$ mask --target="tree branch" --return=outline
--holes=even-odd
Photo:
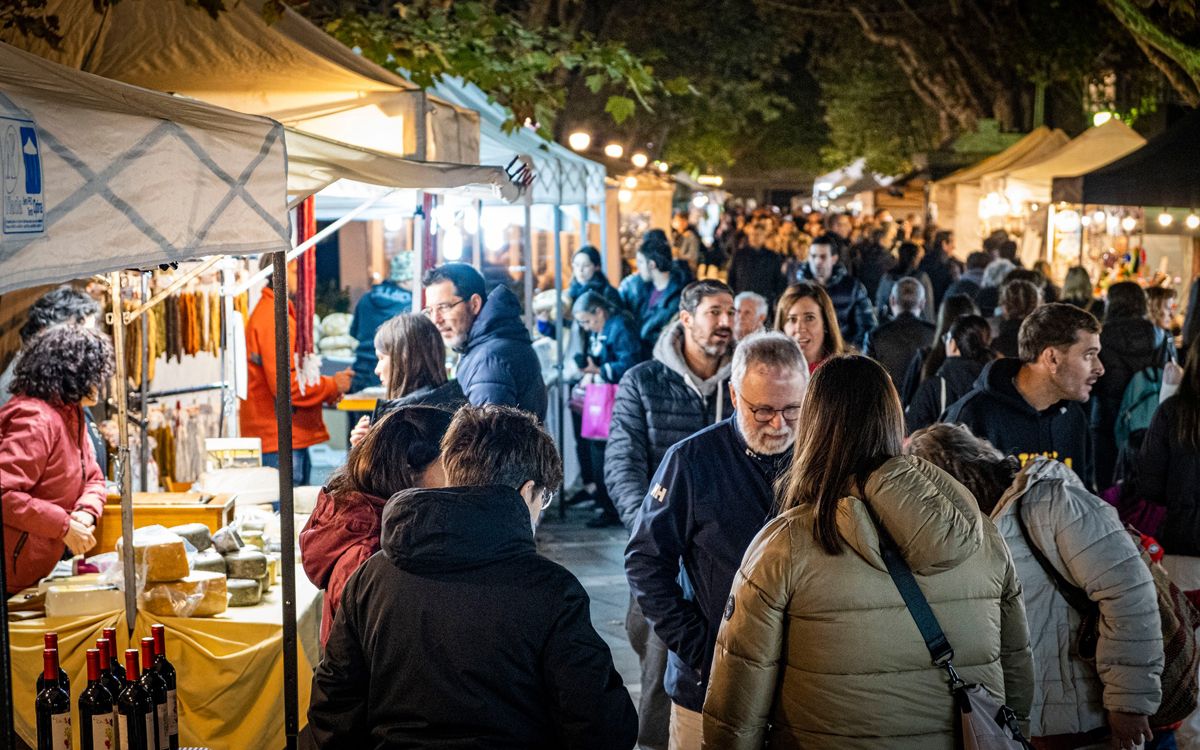
[[[1104,5],[1130,33],[1144,52],[1151,48],[1161,54],[1160,58],[1150,57],[1151,61],[1165,73],[1167,72],[1159,60],[1166,58],[1179,68],[1176,74],[1166,74],[1174,87],[1185,97],[1195,97],[1195,90],[1200,87],[1200,49],[1190,46],[1161,28],[1138,8],[1132,0],[1103,0]],[[1181,75],[1186,76],[1191,86],[1180,87]]]

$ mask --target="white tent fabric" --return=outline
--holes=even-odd
[[[495,167],[411,161],[290,129],[286,133],[288,180],[288,194],[292,203],[317,192],[342,178],[389,188],[415,188],[437,193],[451,192],[477,198],[515,202],[522,193],[502,168]]]
[[[1051,185],[1054,177],[1076,177],[1110,163],[1145,144],[1146,140],[1120,120],[1114,118],[1097,127],[1090,128],[1057,150],[1035,162],[996,171],[985,175],[982,180],[983,193],[997,192],[1004,195],[1012,205],[1029,202],[1049,203],[1051,197]]]
[[[182,94],[242,112],[264,115],[298,129],[383,152],[411,158],[417,155],[417,125],[421,93],[413,83],[359,56],[290,9],[269,26],[261,16],[262,0],[240,0],[215,19],[180,0],[153,0],[153,9],[145,2],[122,1],[97,14],[91,0],[47,0],[47,13],[58,14],[65,38],[57,48],[40,39],[22,35],[15,29],[0,29],[0,39],[70,67],[155,90]],[[473,164],[479,161],[479,118],[475,112],[426,94],[427,146],[425,160]]]
[[[536,178],[531,188],[531,202],[535,204],[564,205],[601,205],[604,201],[606,168],[601,164],[587,159],[555,142],[548,142],[531,129],[520,128],[511,133],[505,133],[502,126],[508,117],[506,111],[475,85],[457,79],[440,82],[433,91],[441,96],[480,113],[480,163],[506,167],[516,154],[523,154],[533,161]]]
[[[270,120],[145,90],[67,68],[0,43],[0,171],[3,175],[3,223],[0,227],[0,292],[131,267],[143,267],[215,254],[247,254],[283,250],[290,246],[286,202],[284,127]]]

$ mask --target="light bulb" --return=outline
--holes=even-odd
[[[658,168],[661,173],[667,173],[669,170],[669,165],[665,162],[658,162]]]
[[[692,200],[693,205],[699,208],[704,207],[708,203],[708,199],[706,195],[702,194],[696,194]]]
[[[1131,216],[1127,216],[1121,220],[1121,227],[1126,233],[1131,232],[1137,227],[1137,220]]]
[[[1092,217],[1088,215],[1082,215],[1079,220],[1081,226],[1086,227],[1090,226],[1092,222]]]
[[[1106,213],[1102,210],[1098,210],[1093,213],[1092,218],[1093,221],[1098,224],[1102,224],[1106,221],[1107,217]]]
[[[649,160],[647,154],[638,151],[631,156],[631,162],[633,166],[639,169],[645,168],[647,165]]]
[[[580,151],[584,151],[588,149],[591,143],[591,135],[583,131],[578,131],[571,133],[568,137],[568,144],[573,150]]]
[[[1165,210],[1159,214],[1157,218],[1158,224],[1163,227],[1167,227],[1171,225],[1173,221],[1173,217]]]
[[[617,159],[622,158],[624,151],[623,146],[617,143],[608,143],[604,149],[604,153],[607,157]]]
[[[624,178],[623,182],[623,186],[627,189],[631,190],[636,189],[638,185],[638,181],[636,177],[631,175]]]
[[[1185,220],[1185,226],[1189,229],[1197,229],[1200,225],[1200,216],[1194,213],[1190,213]]]
[[[631,201],[633,196],[632,192],[626,189],[622,189],[618,191],[618,199],[620,203],[627,203]]]
[[[464,246],[462,234],[460,231],[447,231],[444,236],[442,245],[443,255],[446,261],[457,261],[462,258]]]
[[[402,230],[405,225],[405,216],[402,214],[389,214],[384,218],[383,223],[385,231],[390,232],[397,232]]]

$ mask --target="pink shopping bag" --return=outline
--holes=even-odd
[[[617,384],[588,384],[586,388],[583,404],[581,434],[583,438],[595,440],[607,440],[608,438],[617,388]]]

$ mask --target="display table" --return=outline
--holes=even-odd
[[[205,747],[215,750],[277,750],[285,745],[282,640],[282,585],[275,585],[258,606],[230,608],[223,614],[209,618],[161,618],[139,610],[132,642],[151,635],[150,626],[160,622],[167,628],[167,656],[177,670],[181,745]],[[130,646],[122,611],[82,618],[39,618],[9,623],[16,732],[31,746],[35,746],[34,684],[42,668],[43,632],[57,631],[63,668],[70,676],[73,708],[86,681],[85,649],[93,648],[104,627],[117,628],[120,653]],[[313,667],[319,657],[319,632],[323,595],[296,566],[296,591],[301,728],[305,725]],[[76,711],[74,747],[79,747]]]

